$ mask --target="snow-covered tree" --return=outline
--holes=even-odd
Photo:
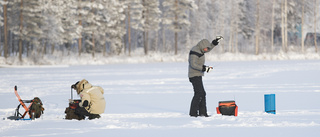
[[[303,27],[308,26],[308,25],[303,23],[306,17],[305,15],[309,16],[313,14],[312,7],[312,1],[306,1],[308,0],[303,1],[295,0],[275,0],[274,7],[274,31],[274,42],[276,45],[279,40],[282,44],[282,50],[286,52],[287,51],[289,50],[288,46],[293,45],[299,45],[299,38],[302,42],[304,37]],[[303,41],[301,44],[302,49],[304,49]]]
[[[149,31],[158,31],[160,27],[159,24],[161,20],[160,16],[161,12],[159,8],[159,1],[157,0],[143,0],[143,14],[142,19],[143,21],[142,26],[144,33],[144,50],[145,54],[148,54],[148,36]]]
[[[186,46],[188,46],[192,43],[196,43],[200,40],[205,38],[212,39],[213,39],[215,34],[213,33],[217,33],[217,28],[215,27],[219,24],[216,23],[220,20],[216,19],[220,16],[218,16],[218,12],[219,6],[216,5],[216,1],[215,0],[211,1],[208,0],[204,1],[199,1],[196,3],[198,7],[202,7],[195,10],[189,13],[190,26],[187,33],[190,35],[195,42],[194,41],[190,41],[190,44]]]
[[[189,10],[193,10],[198,8],[195,4],[194,0],[164,0],[162,4],[164,6],[165,10],[163,13],[164,14],[163,23],[167,25],[169,29],[173,31],[175,35],[174,34],[175,48],[175,54],[177,54],[178,46],[178,32],[179,32],[184,29],[187,30],[189,29],[190,23],[187,12],[185,11]]]
[[[256,17],[256,21],[255,34],[255,54],[258,55],[259,53],[259,46],[260,42],[259,44],[260,34],[260,0],[257,0],[256,7],[256,11],[257,9],[256,13],[257,13]]]
[[[108,42],[110,46],[111,52],[119,54],[123,48],[122,38],[125,33],[124,26],[123,22],[125,18],[124,11],[125,5],[116,0],[92,0],[88,1],[82,1],[78,2],[79,24],[83,27],[77,30],[82,30],[82,37],[86,38],[86,42],[91,48],[86,49],[93,54],[93,58],[96,51],[96,46],[102,46],[105,55],[105,48],[106,42]],[[79,48],[81,51],[81,40],[80,38],[79,43]]]
[[[61,15],[60,19],[62,24],[63,36],[63,43],[66,44],[71,44],[76,42],[76,39],[79,39],[80,37],[82,26],[79,26],[78,23],[78,14],[77,7],[78,9],[77,1],[79,0],[64,0],[62,4],[61,2],[62,5],[58,4],[61,6]]]
[[[3,33],[4,31],[4,37],[3,52],[5,58],[9,57],[8,56],[8,46],[7,42],[8,40],[7,35],[8,37],[7,27],[8,29],[7,24],[7,4],[8,4],[7,0],[0,0],[0,13],[4,13],[2,15],[4,16],[0,16],[0,26],[3,26],[4,28]],[[2,52],[1,48],[1,44],[0,46],[0,57]]]
[[[226,30],[230,29],[230,25],[227,23],[230,22],[230,18],[226,18],[229,17],[230,17],[230,11],[231,9],[229,5],[231,5],[231,1],[224,1],[214,0],[216,1],[212,1],[212,4],[215,6],[213,7],[215,10],[213,15],[217,15],[216,16],[212,18],[215,20],[215,24],[212,24],[215,26],[216,34],[216,35],[220,35],[224,37],[226,40],[229,39],[227,34],[230,34]],[[222,52],[225,52],[225,45],[229,45],[225,42],[223,42],[219,44],[219,50],[220,48]],[[192,28],[194,28],[193,26]]]
[[[143,22],[142,17],[142,13],[143,9],[142,0],[124,0],[123,3],[125,6],[126,4],[126,10],[127,28],[127,33],[128,47],[129,57],[131,54],[132,41],[131,28],[132,28],[136,30],[142,30],[142,24]]]
[[[299,5],[300,10],[301,8],[301,52],[304,53],[305,51],[305,46],[304,39],[305,33],[304,29],[306,28],[305,25],[305,20],[306,16],[310,15],[312,14],[311,10],[313,6],[313,1],[305,0],[301,0],[303,1],[299,1],[298,5]]]
[[[29,54],[28,50],[29,51],[32,47],[32,54],[34,58],[39,51],[41,49],[40,44],[41,41],[43,37],[43,31],[40,26],[43,26],[45,19],[42,13],[43,12],[43,8],[42,4],[44,3],[44,0],[13,0],[15,1],[10,1],[9,4],[13,6],[9,9],[8,10],[8,14],[10,11],[10,16],[8,16],[8,20],[10,25],[10,31],[12,31],[15,35],[19,36],[19,57],[21,61],[22,59],[22,50],[23,52],[22,41],[28,42],[27,43],[27,57]]]
[[[285,52],[289,51],[288,50],[288,33],[291,32],[296,31],[296,27],[297,23],[301,21],[301,19],[299,15],[302,15],[296,13],[299,11],[295,10],[297,7],[297,1],[285,0],[279,0],[277,6],[279,10],[280,8],[280,14],[279,12],[281,23],[280,22],[281,30],[282,48],[282,50]],[[301,12],[300,10],[299,12]]]
[[[19,37],[20,31],[20,23],[22,28],[22,24],[20,22],[21,19],[20,18],[22,14],[19,13],[21,13],[20,6],[23,6],[21,2],[23,1],[15,0],[13,1],[8,1],[8,15],[7,13],[8,19],[8,24],[10,24],[10,26],[9,30],[15,35]],[[22,60],[22,55],[21,57],[22,51],[22,47],[20,48],[19,46],[19,59]],[[19,41],[21,39],[17,38],[15,40]]]
[[[229,51],[234,53],[237,52],[238,52],[238,35],[242,35],[244,31],[245,30],[241,30],[243,24],[244,24],[243,20],[245,17],[244,12],[240,6],[245,1],[243,0],[232,0],[231,12],[230,29],[229,46]]]
[[[78,6],[78,15],[79,25],[81,32],[79,39],[78,45],[79,55],[81,55],[83,45],[82,39],[83,40],[84,39],[86,43],[84,43],[84,44],[88,44],[86,48],[86,50],[94,55],[93,44],[95,43],[91,42],[91,41],[93,37],[93,31],[97,29],[97,28],[94,23],[95,15],[93,12],[92,7],[93,4],[94,6],[95,1],[91,0],[80,0],[77,2]]]
[[[94,57],[95,55],[97,44],[96,38],[97,39],[101,37],[102,36],[100,35],[105,36],[105,34],[104,32],[99,30],[99,27],[105,24],[104,23],[101,16],[102,15],[98,12],[104,9],[103,4],[104,1],[102,0],[91,0],[89,9],[90,9],[88,16],[86,18],[87,23],[87,27],[84,28],[84,32],[89,34],[86,36],[91,39],[87,39],[86,41],[91,47],[92,56]]]
[[[63,14],[66,14],[62,12],[63,10],[62,6],[63,8],[64,1],[48,0],[46,1],[44,1],[43,8],[43,12],[42,12],[45,19],[45,22],[41,28],[43,30],[43,34],[44,40],[42,41],[43,43],[43,53],[46,53],[46,49],[47,45],[51,45],[51,53],[53,53],[54,49],[54,45],[57,44],[61,45],[64,41],[63,34],[64,33],[62,21],[61,19]]]
[[[1,28],[0,47],[0,56],[14,56],[18,51],[20,60],[25,56],[29,58],[38,59],[49,50],[45,49],[51,46],[51,53],[55,50],[68,50],[70,54],[76,54],[72,52],[77,50],[79,55],[83,52],[92,53],[93,57],[96,53],[102,52],[105,56],[107,51],[111,54],[119,54],[127,51],[126,47],[128,46],[129,56],[132,50],[131,45],[145,46],[145,53],[151,50],[159,50],[166,51],[174,49],[176,55],[180,49],[186,52],[185,48],[179,48],[177,44],[189,46],[196,43],[203,38],[212,39],[218,35],[224,36],[225,40],[219,44],[218,50],[222,52],[243,52],[260,54],[260,53],[295,50],[304,52],[306,48],[311,48],[317,52],[317,41],[304,45],[304,37],[307,31],[314,33],[319,29],[319,17],[318,13],[319,7],[319,0],[272,0],[268,1],[246,0],[229,0],[225,1],[215,0],[0,0],[0,24]],[[5,17],[8,17],[7,28],[5,24]],[[161,35],[158,31],[161,26]],[[57,45],[62,47],[54,49]],[[79,46],[73,50],[74,45]]]
[[[317,0],[314,0],[314,40],[315,52],[318,52],[317,39],[317,29],[318,25],[317,24],[318,20],[318,16],[319,10],[318,12],[319,7],[318,9],[319,6]]]
[[[98,26],[98,30],[106,34],[104,37],[101,37],[102,41],[101,40],[99,40],[105,44],[103,45],[109,45],[111,55],[112,54],[120,54],[122,51],[124,46],[123,41],[123,37],[126,33],[124,21],[125,19],[125,10],[126,6],[120,2],[116,0],[103,0],[103,10],[100,11],[101,18],[104,23],[106,24]],[[104,53],[105,55],[106,46],[104,49]]]
[[[0,26],[3,26],[4,24],[3,20],[4,18],[3,14],[4,12],[4,6],[6,6],[8,2],[6,1],[8,0],[0,0],[0,14],[1,12],[0,21]]]
[[[33,54],[39,53],[39,50],[41,50],[40,43],[41,41],[44,37],[43,33],[43,29],[40,28],[44,25],[46,17],[43,16],[42,11],[43,13],[43,8],[42,4],[43,4],[45,0],[26,0],[25,2],[24,0],[24,5],[23,12],[22,12],[24,20],[23,21],[25,27],[23,27],[23,39],[29,42],[30,45],[35,47],[38,51],[33,51]]]

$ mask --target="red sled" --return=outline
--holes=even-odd
[[[238,107],[235,102],[236,101],[221,101],[220,100],[219,105],[220,106],[216,107],[217,114],[219,114],[231,116],[237,116],[238,114]]]

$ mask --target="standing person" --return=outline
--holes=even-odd
[[[206,100],[206,93],[204,89],[202,80],[202,76],[204,76],[204,72],[210,72],[213,68],[209,66],[204,65],[205,61],[205,53],[211,51],[214,47],[218,45],[220,40],[224,38],[221,36],[217,36],[211,43],[206,39],[201,40],[198,44],[191,49],[189,55],[189,66],[188,73],[189,81],[192,83],[194,91],[194,95],[192,100],[189,114],[191,117],[195,117],[199,116],[210,117],[207,113]]]
[[[79,104],[79,108],[78,106],[75,110],[75,114],[79,115],[80,117],[89,116],[90,121],[91,119],[100,118],[100,114],[104,113],[105,109],[106,102],[103,95],[104,94],[104,90],[101,87],[97,86],[92,86],[87,80],[83,79],[84,80],[79,81],[73,85],[71,87],[75,89],[76,90],[78,95],[80,95],[81,101]]]

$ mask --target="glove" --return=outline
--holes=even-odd
[[[203,71],[209,73],[213,68],[214,67],[208,66],[203,66]]]
[[[217,36],[216,39],[215,38],[212,42],[213,45],[218,45],[221,39],[222,41],[223,37],[221,36]]]
[[[88,102],[86,99],[82,105],[83,107],[87,107],[89,103]]]
[[[75,84],[71,85],[71,88],[76,89],[76,87],[79,82],[80,81],[76,82]]]

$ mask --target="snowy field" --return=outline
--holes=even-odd
[[[36,96],[40,97],[44,104],[45,111],[41,118],[33,121],[24,121],[0,120],[0,136],[57,136],[94,137],[98,136],[111,137],[206,137],[214,136],[245,137],[319,137],[320,131],[320,60],[306,60],[292,61],[263,61],[207,62],[206,65],[212,65],[216,68],[210,73],[206,74],[203,79],[207,95],[207,101],[208,113],[213,116],[207,118],[201,117],[195,118],[189,117],[188,113],[193,93],[192,86],[187,77],[187,62],[181,63],[160,63],[126,64],[93,65],[83,66],[56,66],[4,68],[0,68],[0,95],[1,99],[0,108],[0,117],[4,118],[13,115],[15,108],[19,103],[14,93],[13,87],[17,84],[19,93],[22,99],[31,99]],[[67,106],[70,96],[70,86],[83,78],[87,79],[91,84],[102,86],[105,90],[105,96],[107,103],[105,112],[100,119],[79,121],[75,120],[64,120],[64,111]],[[215,109],[220,101],[235,100],[240,109],[237,117],[217,115]],[[264,113],[264,94],[276,93],[276,115]],[[74,98],[79,98],[75,93]]]

